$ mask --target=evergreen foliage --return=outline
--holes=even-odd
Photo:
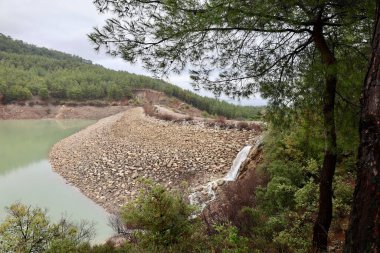
[[[260,110],[254,107],[233,105],[226,102],[215,99],[200,96],[194,93],[185,90],[161,80],[122,71],[113,71],[75,56],[23,43],[0,34],[0,94],[4,94],[3,103],[9,103],[13,101],[26,100],[34,96],[38,96],[42,99],[85,101],[90,100],[120,100],[133,97],[133,89],[152,89],[163,92],[167,95],[175,97],[212,115],[220,115],[230,118],[258,118]]]
[[[163,186],[150,182],[145,182],[145,186],[136,200],[124,206],[121,212],[122,225],[132,232],[131,236],[132,240],[126,242],[120,247],[114,247],[111,242],[100,245],[90,246],[89,240],[93,234],[93,229],[85,223],[76,225],[65,219],[57,223],[52,223],[47,216],[46,212],[38,208],[34,209],[20,204],[14,204],[9,209],[9,214],[4,222],[0,224],[0,252],[19,253],[29,252],[36,253],[159,253],[196,252],[213,253],[217,252],[230,253],[244,253],[248,251],[248,238],[241,236],[237,228],[226,224],[216,224],[213,234],[208,234],[202,221],[199,217],[191,217],[195,207],[188,204],[179,193],[167,191]]]
[[[264,150],[264,160],[258,169],[261,175],[265,174],[269,176],[269,180],[266,185],[257,189],[255,193],[255,201],[256,205],[252,208],[243,208],[242,212],[254,221],[250,229],[250,239],[254,246],[254,249],[258,252],[310,252],[313,223],[317,212],[319,191],[318,182],[323,159],[321,152],[324,147],[323,134],[323,127],[318,123],[318,119],[307,121],[303,118],[293,118],[291,126],[278,129],[272,126],[265,139]],[[348,217],[352,200],[355,160],[355,155],[352,151],[357,143],[358,138],[352,138],[350,147],[346,146],[340,146],[341,151],[338,161],[336,174],[333,185],[334,194],[333,201],[334,206],[332,227],[330,235],[332,242],[336,240],[339,234],[343,234],[346,228],[342,221]]]
[[[103,11],[113,4],[112,10],[122,18],[144,12],[153,13],[158,4],[164,11],[152,17],[160,26],[147,25],[144,29],[136,23],[126,23],[133,32],[122,38],[124,31],[110,28],[124,24],[118,19],[109,19],[105,30],[97,30],[90,36],[100,47],[110,37],[121,42],[106,47],[111,54],[118,54],[130,61],[145,55],[145,64],[153,71],[180,71],[185,68],[185,64],[171,64],[169,56],[178,55],[177,62],[183,63],[189,60],[186,55],[191,55],[190,60],[196,63],[193,78],[197,81],[209,81],[205,86],[219,93],[224,92],[234,95],[250,95],[260,82],[261,93],[270,100],[267,116],[269,130],[264,143],[264,158],[257,174],[268,176],[268,183],[256,191],[254,207],[243,207],[240,213],[250,217],[251,225],[246,228],[248,237],[241,237],[236,227],[228,225],[217,225],[215,235],[205,235],[200,221],[186,219],[193,209],[184,202],[179,195],[172,195],[158,185],[149,185],[136,201],[130,203],[123,210],[122,216],[127,227],[144,229],[135,233],[138,243],[125,245],[123,249],[114,249],[109,245],[94,247],[80,245],[89,252],[169,252],[173,251],[230,252],[282,252],[309,252],[312,245],[313,224],[316,220],[319,193],[325,148],[331,143],[324,138],[326,127],[323,121],[324,86],[325,78],[332,75],[337,78],[332,111],[337,143],[333,150],[336,157],[336,169],[332,187],[333,214],[330,240],[334,241],[347,228],[343,222],[348,217],[351,206],[358,139],[359,104],[360,88],[366,70],[370,29],[369,15],[374,6],[371,2],[341,1],[253,1],[257,8],[251,8],[250,1],[196,1],[200,6],[194,6],[194,1],[186,1],[182,5],[177,1],[115,1],[97,0],[97,7]],[[44,98],[71,99],[119,99],[125,97],[135,88],[152,88],[181,99],[212,114],[218,114],[230,117],[249,117],[251,108],[234,107],[219,101],[202,98],[189,92],[179,89],[160,80],[119,72],[114,72],[83,62],[80,58],[72,61],[57,56],[51,57],[51,64],[44,65],[44,51],[19,58],[16,44],[13,49],[1,53],[0,83],[0,92],[12,100],[23,99],[37,94]],[[324,14],[324,36],[329,47],[333,48],[334,64],[326,66],[320,63],[323,59],[322,54],[316,54],[312,42],[307,39],[312,32],[314,12],[320,9]],[[257,40],[257,31],[268,36],[259,46],[247,43],[248,50],[237,50],[242,38],[253,42]],[[220,73],[220,83],[209,79],[211,62],[215,68],[225,67],[226,71]],[[202,55],[208,57],[214,48],[210,45],[222,46],[222,53],[206,59],[207,64],[199,60]],[[151,44],[152,37],[166,39],[162,47],[158,43],[147,49],[135,41]],[[14,82],[5,73],[1,74],[3,68],[23,82]],[[123,5],[118,3],[133,3],[130,13],[124,13]],[[142,31],[146,32],[151,36],[139,37]],[[187,46],[181,38],[191,41]],[[274,32],[285,36],[267,35]],[[254,75],[264,70],[266,75]],[[118,30],[122,34],[111,34]],[[243,53],[245,61],[240,58]]]
[[[336,108],[338,97],[355,105],[358,94],[355,90],[362,81],[364,68],[362,63],[367,57],[375,7],[375,1],[308,0],[304,1],[211,0],[207,1],[195,0],[148,1],[138,0],[95,0],[94,2],[99,11],[107,13],[111,16],[103,27],[97,28],[88,36],[94,43],[96,49],[103,48],[113,55],[118,55],[130,62],[141,60],[146,68],[154,73],[178,73],[190,69],[194,83],[218,94],[223,93],[233,96],[247,96],[259,90],[269,101],[271,106],[285,114],[294,110],[303,110],[306,102],[320,120],[316,124],[323,127],[324,149],[319,150],[324,157],[318,177],[319,189],[319,197],[318,210],[313,229],[313,252],[326,252],[328,245],[328,232],[331,224],[333,211],[333,184],[334,176],[341,155],[340,144],[346,138],[338,139],[340,123],[357,122],[357,118],[346,108],[342,111]],[[284,178],[273,178],[274,190],[288,183]],[[295,189],[291,187],[285,187],[286,195],[291,195]],[[280,207],[284,204],[280,201]]]
[[[148,252],[204,252],[207,246],[201,242],[203,240],[201,223],[199,219],[190,219],[195,208],[187,204],[181,195],[177,193],[170,193],[163,187],[159,185],[147,182],[141,191],[139,197],[134,201],[130,202],[122,208],[121,216],[126,226],[131,229],[138,229],[135,233],[140,246]]]
[[[33,253],[44,252],[68,252],[72,249],[88,244],[93,235],[93,226],[84,222],[78,225],[71,222],[63,218],[57,223],[51,222],[45,211],[39,208],[34,209],[29,206],[27,206],[17,203],[12,205],[7,209],[8,214],[3,223],[0,224],[0,251],[10,253],[23,253],[29,252]],[[69,251],[58,250],[64,248]]]

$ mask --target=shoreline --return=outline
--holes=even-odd
[[[170,189],[177,189],[186,181],[189,189],[206,183],[225,174],[229,170],[233,160],[242,147],[252,142],[259,133],[252,131],[227,130],[207,127],[201,124],[196,125],[182,124],[159,120],[145,115],[142,108],[132,108],[118,114],[104,118],[77,133],[62,140],[54,145],[49,154],[49,160],[54,171],[61,175],[68,183],[75,186],[85,195],[104,208],[108,212],[113,213],[130,200],[135,198],[140,188],[139,178],[149,178],[161,184]]]
[[[81,119],[98,120],[122,112],[131,108],[131,106],[115,105],[104,106],[104,107],[85,105],[72,106],[64,105],[36,105],[32,106],[24,105],[8,104],[10,105],[0,105],[0,120],[7,120],[30,119]]]

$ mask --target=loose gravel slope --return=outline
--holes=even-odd
[[[140,186],[139,178],[150,178],[170,188],[175,188],[185,181],[192,187],[204,184],[211,180],[221,177],[227,173],[237,153],[247,144],[251,144],[257,133],[251,131],[223,130],[197,125],[182,124],[163,121],[145,116],[142,108],[134,108],[110,117],[105,118],[77,133],[57,143],[51,150],[50,159],[53,168],[70,183],[76,186],[86,195],[110,211],[114,211],[136,195]]]

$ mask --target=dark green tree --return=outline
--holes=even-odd
[[[112,55],[119,55],[129,62],[141,60],[146,68],[156,74],[178,73],[189,69],[195,85],[203,87],[218,94],[223,93],[233,96],[248,96],[259,90],[264,91],[273,105],[295,103],[284,94],[299,87],[305,67],[322,63],[321,74],[318,78],[323,81],[320,87],[321,110],[323,114],[325,141],[324,159],[320,175],[320,188],[319,209],[313,232],[313,251],[324,251],[327,247],[327,238],[332,216],[332,184],[337,158],[337,148],[335,114],[339,62],[343,60],[345,56],[335,54],[338,47],[361,52],[368,44],[369,21],[372,17],[371,12],[374,8],[372,1],[310,0],[305,1],[293,0],[289,1],[277,0],[262,1],[256,0],[166,0],[95,0],[94,2],[99,11],[112,13],[115,17],[109,18],[103,28],[97,28],[89,37],[95,44],[97,49],[103,47]]]
[[[140,246],[150,252],[206,252],[206,242],[202,243],[202,227],[199,218],[189,219],[196,208],[187,204],[181,195],[172,193],[168,191],[162,186],[149,182],[144,182],[145,186],[140,192],[140,194],[136,200],[130,202],[123,207],[121,213],[121,217],[126,226],[130,229],[138,229],[135,234],[139,241]]]
[[[29,99],[31,95],[37,95],[44,99],[54,98],[49,101],[72,99],[76,101],[120,99],[133,98],[133,89],[153,89],[163,92],[169,96],[174,96],[181,100],[213,115],[217,114],[230,118],[252,118],[259,117],[257,109],[251,106],[244,107],[231,104],[211,98],[198,95],[161,80],[122,71],[115,71],[107,69],[80,58],[52,50],[41,48],[18,41],[0,34],[0,102],[7,103],[19,100]]]
[[[0,225],[0,251],[9,253],[28,252],[39,253],[48,250],[52,247],[56,247],[63,244],[68,249],[69,247],[74,248],[89,243],[94,234],[93,231],[93,225],[83,222],[81,224],[77,225],[64,218],[63,218],[57,223],[52,223],[44,210],[16,203],[11,205],[7,210],[8,214]],[[49,252],[58,252],[56,251],[48,251]]]

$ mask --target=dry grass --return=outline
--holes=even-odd
[[[251,131],[253,130],[257,132],[262,132],[262,129],[260,125],[255,123],[251,123],[246,121],[240,121],[236,123],[233,121],[229,121],[225,119],[227,118],[222,117],[220,117],[212,121],[207,122],[206,125],[208,125],[210,127],[218,127],[222,129],[234,129]]]
[[[225,117],[221,116],[219,116],[215,121],[217,124],[222,125],[227,125],[227,119]]]
[[[250,124],[244,121],[240,121],[242,122],[238,122],[236,126],[238,128],[236,129],[243,130],[248,130],[248,129],[250,126]]]
[[[262,129],[260,125],[255,123],[250,123],[243,121],[241,121],[237,123],[236,128],[240,130],[247,130],[249,131],[253,130],[258,132],[262,132]]]
[[[220,116],[218,118],[212,121],[207,122],[207,125],[210,127],[218,127],[222,129],[232,129],[233,127],[233,125],[227,121],[228,120],[224,117]]]
[[[237,123],[227,120],[224,116],[220,116],[214,120],[205,120],[205,125],[211,127],[217,127],[221,129],[231,129],[246,130],[250,131],[253,130],[259,132],[263,131],[260,125],[255,123],[250,123],[245,121],[241,121]],[[164,113],[159,113],[152,104],[147,103],[142,106],[146,115],[158,118],[158,119],[180,123],[184,121],[190,123],[197,123],[194,121],[194,117],[190,116],[186,116],[185,118],[174,115],[176,114]]]

